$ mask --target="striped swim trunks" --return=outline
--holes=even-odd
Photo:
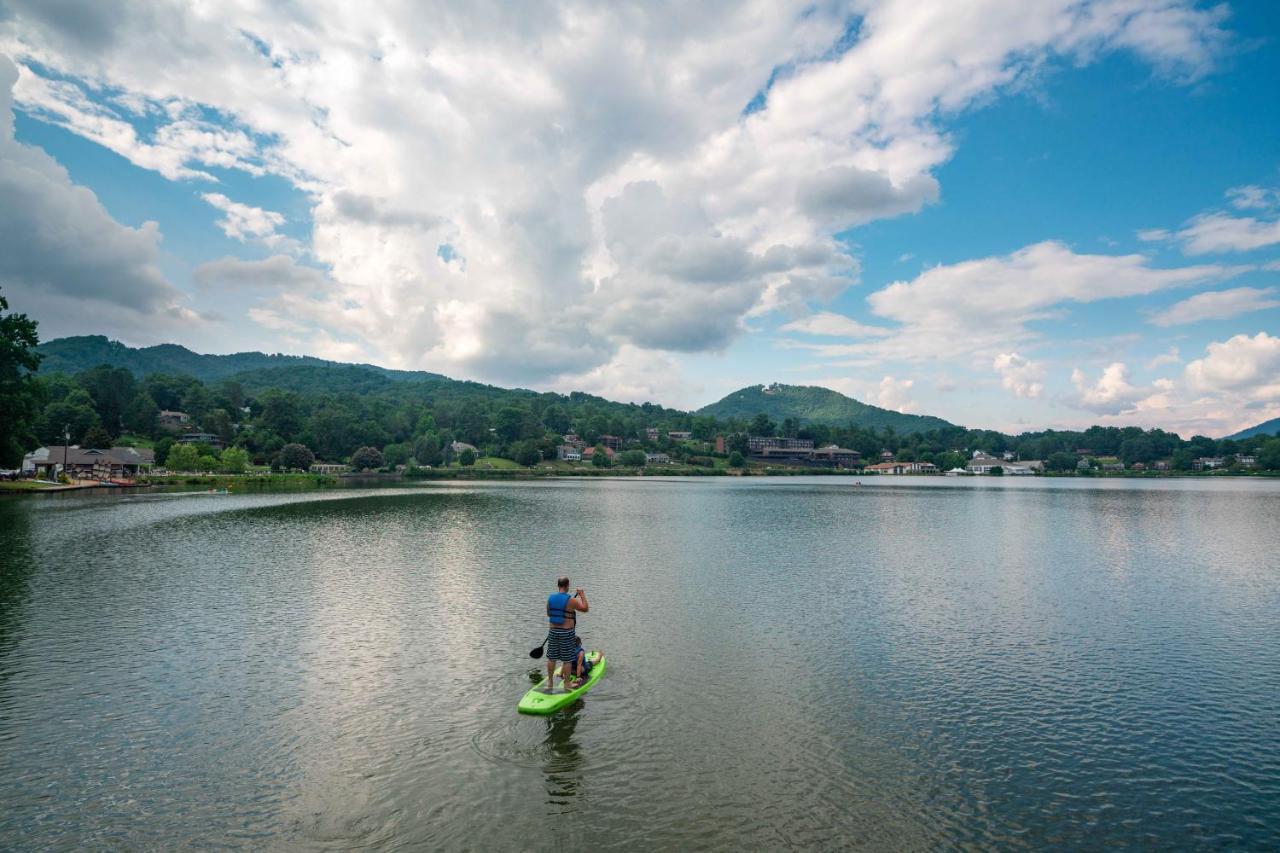
[[[576,628],[551,628],[549,632],[546,655],[549,660],[570,662],[576,660],[577,650]]]

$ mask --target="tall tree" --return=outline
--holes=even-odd
[[[42,389],[32,374],[39,368],[40,355],[34,350],[38,343],[37,323],[23,314],[0,314],[0,466],[14,468],[20,464],[24,454],[35,446],[36,438],[34,432],[42,399]],[[8,301],[0,295],[0,313],[8,309]]]

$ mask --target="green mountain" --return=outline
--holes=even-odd
[[[1280,418],[1275,418],[1225,437],[1226,439],[1235,440],[1239,440],[1259,435],[1280,435]]]
[[[301,368],[320,369],[338,369],[352,377],[355,370],[364,375],[374,373],[386,380],[401,381],[437,380],[444,378],[434,373],[392,370],[368,364],[352,365],[306,356],[245,352],[227,355],[208,355],[196,353],[180,345],[167,344],[135,349],[101,335],[60,338],[40,344],[37,349],[42,356],[41,372],[72,374],[104,364],[126,368],[139,377],[155,373],[185,374],[209,382],[254,372]],[[283,371],[274,378],[281,379],[290,371]]]
[[[750,386],[731,393],[719,401],[702,408],[696,413],[723,419],[734,418],[749,419],[762,412],[776,422],[795,417],[802,423],[813,423],[831,426],[847,426],[851,423],[859,427],[881,430],[891,426],[898,434],[908,434],[955,426],[939,418],[901,413],[869,405],[822,387],[774,384]]]
[[[274,387],[307,395],[343,394],[396,396],[425,394],[435,399],[453,398],[485,401],[486,405],[525,404],[538,397],[593,405],[613,416],[644,416],[665,420],[688,417],[685,413],[650,404],[623,404],[576,392],[567,397],[451,379],[435,373],[393,370],[373,365],[340,363],[312,357],[246,352],[227,355],[201,355],[177,344],[166,344],[136,349],[99,335],[53,339],[37,347],[43,358],[39,372],[74,374],[103,364],[126,368],[141,378],[155,373],[188,375],[208,384],[231,378],[252,394]],[[746,387],[696,412],[722,419],[749,419],[762,412],[778,423],[790,416],[806,423],[840,427],[855,426],[880,430],[889,427],[904,435],[953,426],[940,418],[898,413],[859,402],[824,387],[775,385]]]

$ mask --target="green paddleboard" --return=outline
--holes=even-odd
[[[587,653],[587,658],[592,664],[592,671],[580,687],[574,690],[557,689],[553,692],[546,692],[547,681],[545,677],[524,695],[518,704],[517,710],[523,714],[547,715],[571,704],[592,688],[605,672],[605,660],[603,654],[597,650]],[[561,683],[559,679],[559,671],[565,664],[557,665],[557,683]]]

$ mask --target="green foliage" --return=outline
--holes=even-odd
[[[1280,470],[1280,437],[1265,441],[1261,446],[1257,453],[1257,464],[1261,469],[1276,471]]]
[[[626,450],[621,454],[619,460],[621,465],[628,467],[641,467],[645,465],[646,457],[644,450]]]
[[[277,467],[286,471],[295,470],[307,471],[315,461],[314,455],[310,449],[304,445],[297,443],[291,443],[283,446],[279,452],[277,459]]]
[[[728,462],[729,467],[736,468],[742,468],[745,464],[745,459],[742,453],[734,451],[729,455]]]
[[[166,457],[165,467],[173,471],[196,471],[199,467],[200,455],[194,446],[187,444],[174,444],[169,450]]]
[[[533,466],[542,461],[543,455],[536,442],[532,441],[525,441],[516,445],[514,449],[514,458],[517,463],[523,466]]]
[[[1079,457],[1073,453],[1059,451],[1049,455],[1045,462],[1045,466],[1047,470],[1061,472],[1072,471],[1076,470],[1079,461]]]
[[[113,444],[112,436],[99,424],[92,427],[86,432],[81,441],[81,445],[86,448],[94,448],[101,449],[110,448]]]
[[[358,449],[351,456],[351,465],[354,470],[359,471],[382,468],[384,461],[383,454],[374,447],[365,446]]]
[[[443,454],[439,437],[432,432],[418,439],[414,445],[414,457],[418,464],[428,466],[439,466],[443,461]]]
[[[84,445],[84,436],[93,428],[100,426],[100,421],[86,392],[78,388],[61,401],[49,403],[44,409],[38,422],[38,440],[45,444],[63,444],[65,439],[64,429],[70,433],[70,443]]]
[[[605,446],[599,444],[594,446],[591,460],[593,467],[602,468],[608,468],[612,466],[612,461],[609,457]]]
[[[751,436],[772,436],[776,434],[777,430],[775,423],[771,420],[767,414],[760,412],[754,416],[747,430]]]
[[[155,462],[157,466],[166,466],[168,454],[170,450],[175,444],[175,440],[171,437],[167,436],[157,440],[154,451]]]
[[[214,471],[218,468],[219,460],[214,456],[208,453],[199,455],[198,464],[198,470],[209,472]]]
[[[459,454],[458,459],[459,464],[464,467],[469,467],[474,465],[477,457],[475,452],[469,448],[465,449]]]
[[[1003,476],[1004,471],[1002,466],[992,466],[989,470],[989,474],[992,476]]]
[[[41,360],[36,348],[38,344],[37,323],[22,313],[0,314],[0,467],[15,468],[21,464],[22,456],[37,442],[35,432],[43,397],[43,388],[32,375],[39,367]],[[8,301],[0,295],[0,312],[8,310]]]
[[[383,449],[384,465],[392,467],[403,465],[407,465],[413,460],[413,446],[407,442],[387,444]]]
[[[247,469],[249,462],[249,453],[243,449],[233,447],[223,451],[219,460],[218,470],[223,473],[232,474],[243,474]]]

